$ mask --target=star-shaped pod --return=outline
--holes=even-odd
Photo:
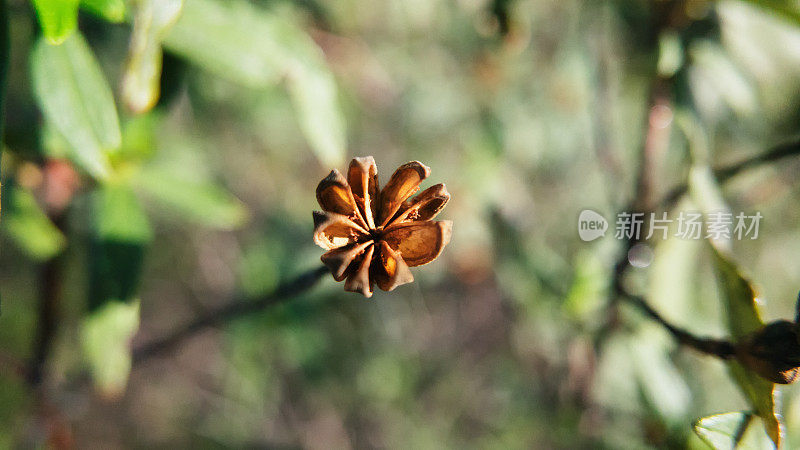
[[[335,169],[317,186],[317,200],[324,211],[315,211],[313,215],[315,224],[314,242],[328,251],[320,259],[331,271],[337,281],[345,280],[344,290],[361,293],[370,298],[375,284],[383,290],[389,291],[400,285],[414,281],[409,268],[429,263],[437,257],[450,240],[452,221],[432,221],[451,197],[443,184],[437,184],[412,197],[419,189],[419,185],[430,173],[430,169],[416,160],[403,165],[396,170],[383,189],[379,189],[377,167],[372,156],[354,158],[349,165],[346,177]]]

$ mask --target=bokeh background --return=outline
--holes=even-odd
[[[113,93],[122,132],[120,150],[110,158],[113,171],[128,175],[134,198],[121,194],[117,222],[146,221],[142,253],[124,253],[103,267],[94,232],[104,213],[94,204],[105,188],[43,110],[41,81],[32,75],[47,57],[33,5],[23,0],[6,2],[11,50],[6,93],[0,264],[0,447],[161,448],[707,448],[690,430],[694,419],[748,407],[720,361],[678,347],[663,330],[623,304],[609,306],[615,265],[626,243],[613,237],[614,216],[636,199],[639,174],[648,180],[650,202],[691,181],[694,187],[668,213],[703,209],[710,203],[764,216],[757,240],[733,241],[734,256],[760,289],[765,319],[792,318],[800,279],[798,158],[757,164],[719,185],[704,170],[751,158],[796,135],[800,126],[800,16],[789,3],[768,1],[407,0],[399,2],[340,0],[186,1],[180,20],[165,36],[158,104],[135,114],[122,91],[131,51],[133,5],[117,24],[85,6],[78,18],[79,29]],[[113,330],[131,328],[112,321],[93,343],[84,330],[97,311],[96,284],[116,270],[137,272],[128,294],[139,301],[140,320],[131,345],[148,343],[239,297],[257,298],[318,265],[322,250],[311,241],[315,186],[329,171],[360,155],[374,155],[384,183],[396,166],[416,158],[433,169],[428,185],[444,181],[453,197],[440,217],[455,221],[452,241],[435,263],[412,270],[416,281],[368,300],[346,291],[329,277],[282,303],[199,331],[171,350],[125,368],[127,337],[115,343]],[[624,282],[644,295],[669,319],[702,335],[725,336],[715,278],[703,240],[650,240],[655,256],[649,267],[627,269]],[[783,387],[780,407],[787,425],[787,448],[800,448],[800,403],[796,387]],[[602,239],[585,243],[577,237],[577,214],[588,207],[607,217],[612,228]],[[120,389],[93,388],[98,362],[122,359]],[[49,330],[45,355],[39,358],[43,328]],[[140,204],[144,218],[121,205]],[[39,360],[38,379],[27,368]]]

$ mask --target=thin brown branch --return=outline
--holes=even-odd
[[[763,153],[742,160],[731,165],[714,169],[713,172],[718,182],[723,183],[729,180],[735,176],[745,171],[778,161],[791,156],[796,156],[800,155],[800,137],[795,139],[778,145]],[[682,183],[672,189],[664,196],[659,201],[654,204],[654,209],[659,208],[663,210],[669,209],[675,205],[682,196],[688,192],[688,183]]]
[[[648,317],[663,326],[675,339],[680,344],[694,349],[700,352],[723,359],[729,359],[735,357],[735,346],[729,341],[705,337],[699,337],[684,329],[676,326],[672,324],[668,321],[649,305],[643,297],[632,294],[622,288],[620,298],[626,301],[638,309]]]
[[[234,319],[263,310],[283,302],[310,289],[325,275],[329,273],[327,267],[321,266],[306,272],[291,280],[281,284],[271,293],[256,299],[239,299],[195,319],[186,325],[175,330],[163,337],[135,348],[133,352],[133,364],[137,364],[175,348],[192,336],[205,329],[222,325]]]

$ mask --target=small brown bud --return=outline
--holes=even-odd
[[[767,325],[736,346],[736,357],[743,365],[763,377],[775,383],[782,384],[790,384],[800,379],[800,346],[798,339],[797,327],[795,323],[784,320],[780,320]]]

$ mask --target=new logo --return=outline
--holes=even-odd
[[[578,220],[578,232],[582,241],[591,241],[605,235],[605,233],[608,228],[608,223],[605,218],[598,213],[589,209],[581,211]]]

